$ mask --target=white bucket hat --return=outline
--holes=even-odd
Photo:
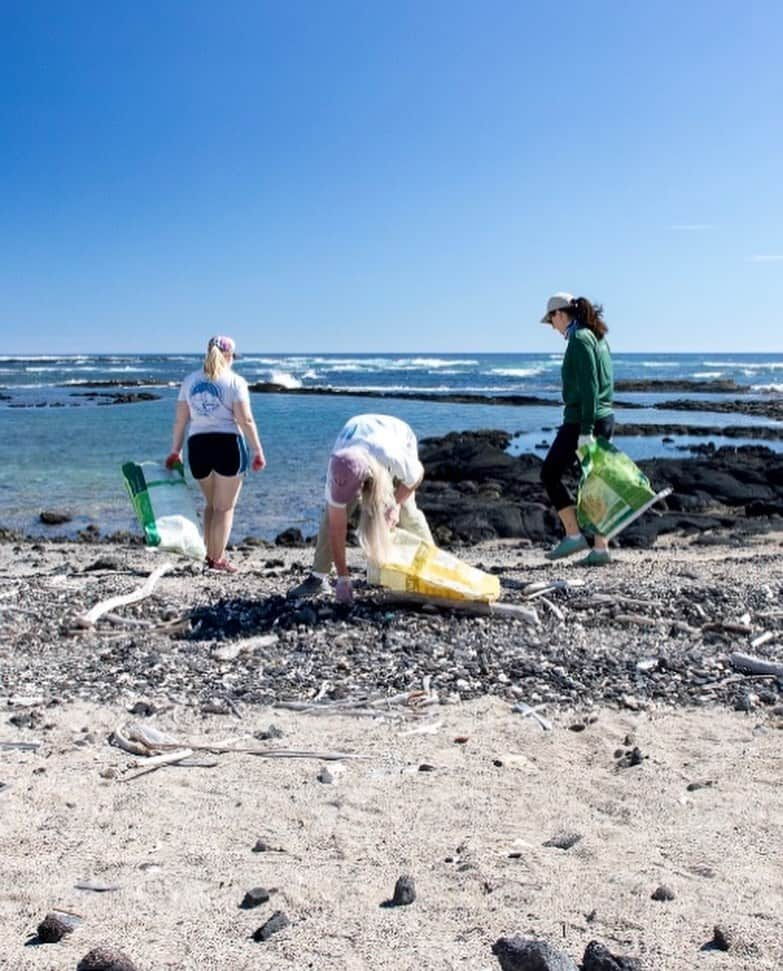
[[[552,295],[548,301],[546,311],[540,322],[545,324],[549,323],[548,317],[552,312],[569,308],[574,298],[572,294],[565,292],[559,292]]]

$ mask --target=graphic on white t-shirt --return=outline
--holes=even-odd
[[[221,388],[215,383],[208,381],[199,381],[191,388],[189,403],[194,413],[202,417],[210,417],[220,406],[223,402],[223,393]]]

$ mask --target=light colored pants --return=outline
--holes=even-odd
[[[434,545],[434,541],[425,516],[421,510],[416,505],[414,492],[405,502],[400,505],[399,527],[408,531],[428,543]],[[333,564],[333,560],[329,536],[327,507],[323,514],[318,534],[312,571],[314,573],[328,575]],[[347,506],[346,510],[349,521],[358,505],[358,499]]]

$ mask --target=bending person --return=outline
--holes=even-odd
[[[541,480],[565,530],[565,536],[545,557],[556,560],[587,550],[588,542],[579,529],[574,499],[562,481],[564,474],[578,464],[579,450],[596,436],[611,439],[614,428],[613,399],[613,368],[610,350],[605,337],[608,329],[603,319],[601,305],[593,305],[584,297],[573,298],[569,293],[557,293],[549,299],[542,323],[550,324],[567,342],[561,373],[564,408],[563,422],[544,460],[541,472]],[[582,563],[592,566],[607,564],[610,559],[607,540],[602,535],[595,535],[593,548]]]
[[[172,438],[172,450],[165,463],[170,469],[181,460],[185,433],[188,428],[188,457],[191,473],[197,481],[206,500],[204,515],[204,539],[207,550],[207,563],[210,568],[232,573],[237,569],[224,556],[232,526],[235,507],[248,464],[255,471],[263,470],[266,461],[251,409],[247,382],[232,370],[235,353],[235,342],[230,337],[216,336],[210,339],[202,369],[194,371],[183,380],[179,393]],[[249,440],[253,455],[249,464],[245,436]]]
[[[327,503],[320,526],[312,570],[308,578],[288,593],[293,597],[312,596],[329,591],[328,576],[334,564],[337,574],[336,597],[339,602],[351,603],[353,595],[346,559],[346,535],[349,518],[359,505],[359,540],[368,560],[379,565],[387,558],[390,530],[397,524],[429,543],[434,543],[426,518],[416,505],[415,492],[423,478],[424,470],[419,458],[415,434],[406,423],[392,416],[366,414],[350,418],[338,436],[328,463],[325,494]]]

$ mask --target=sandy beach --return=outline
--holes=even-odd
[[[342,614],[322,599],[311,608],[316,618],[286,627],[284,592],[307,568],[308,550],[237,549],[240,575],[220,578],[182,560],[160,580],[151,596],[80,632],[73,621],[105,598],[137,589],[162,558],[143,549],[66,543],[0,545],[3,581],[2,714],[0,764],[0,952],[10,968],[66,970],[99,944],[121,949],[140,971],[165,968],[492,969],[500,966],[491,949],[497,938],[516,935],[548,942],[580,966],[587,944],[595,940],[644,969],[771,969],[783,966],[783,878],[777,857],[782,838],[780,681],[736,673],[728,661],[734,650],[781,661],[782,536],[749,537],[743,548],[675,542],[647,551],[620,551],[612,568],[595,572],[542,561],[540,551],[506,543],[461,550],[465,558],[502,572],[505,601],[522,603],[526,584],[560,578],[579,584],[547,594],[554,611],[532,599],[540,624],[396,609],[380,638],[369,605]],[[141,774],[145,759],[108,743],[113,731],[131,721],[154,727],[195,750],[190,760]],[[252,619],[229,637],[193,637],[194,620],[213,607],[278,603],[276,635]],[[396,658],[394,632],[426,656],[437,643],[446,650],[443,672],[463,664],[465,678],[436,673],[424,685],[420,669],[384,671],[381,658]],[[609,667],[581,676],[589,691],[554,690],[585,667],[585,644],[597,665],[602,655],[636,669],[633,695]],[[48,912],[60,909],[80,915],[80,925],[58,943],[38,943],[35,930]],[[515,652],[545,671],[572,644],[575,668],[534,680],[514,675],[507,659]],[[215,751],[242,747],[357,756],[334,761]],[[487,659],[496,651],[511,676],[487,666],[483,681],[458,652],[468,644]],[[710,672],[701,685],[690,685],[692,703],[666,704],[666,681],[693,681],[693,670]],[[352,638],[364,645],[380,676],[351,680]],[[311,670],[297,699],[292,679],[274,664],[284,655]],[[408,906],[386,906],[401,875],[415,881],[415,900]],[[398,698],[373,716],[348,707],[359,698]],[[289,924],[263,942],[252,935],[279,911]],[[601,613],[601,595],[628,599],[635,590],[636,606]],[[265,888],[269,899],[250,909],[239,906],[253,888]],[[312,702],[317,712],[274,707],[283,699]],[[520,701],[535,707],[549,730],[514,708]],[[652,660],[666,655],[654,686],[645,687]],[[701,604],[701,628],[688,613],[688,604]],[[378,595],[360,590],[365,605]],[[342,684],[331,676],[347,667]]]

